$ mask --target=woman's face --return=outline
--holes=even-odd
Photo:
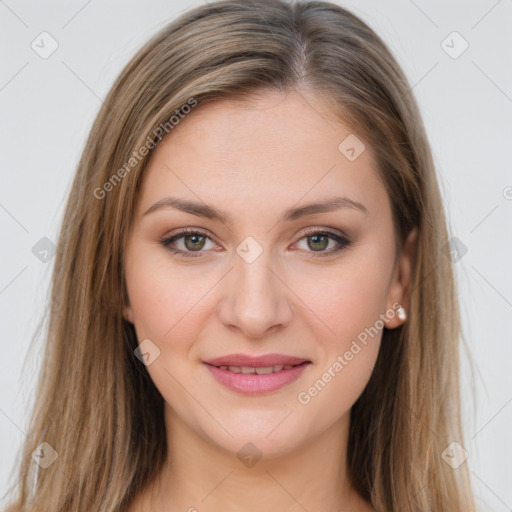
[[[166,418],[193,431],[212,444],[236,453],[249,442],[269,458],[300,447],[334,426],[348,424],[349,411],[369,380],[378,354],[383,325],[392,329],[401,323],[395,313],[398,301],[407,308],[407,285],[411,260],[405,251],[395,260],[395,243],[390,202],[377,170],[370,146],[364,146],[349,129],[329,115],[328,107],[311,93],[268,93],[245,103],[223,100],[197,107],[159,143],[146,170],[125,253],[125,275],[130,304],[125,309],[125,317],[134,324],[148,372],[166,402]],[[239,360],[239,354],[252,358],[269,355],[269,359]],[[332,208],[305,207],[332,202]],[[194,233],[180,234],[186,228]]]

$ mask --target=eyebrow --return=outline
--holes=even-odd
[[[234,219],[230,214],[225,211],[216,209],[203,203],[169,196],[162,199],[153,204],[143,215],[144,216],[163,208],[173,208],[193,215],[220,222],[229,225],[233,224]],[[312,203],[302,206],[289,209],[284,212],[281,216],[279,222],[287,222],[299,219],[299,218],[320,213],[329,212],[343,208],[348,208],[368,214],[366,207],[362,204],[346,197],[334,197],[320,202]]]

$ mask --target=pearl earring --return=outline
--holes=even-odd
[[[407,317],[407,314],[405,310],[402,306],[399,306],[399,307],[396,312],[396,313],[398,317],[401,321],[405,321]]]

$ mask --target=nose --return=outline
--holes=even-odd
[[[272,264],[269,250],[265,249],[257,259],[249,263],[237,254],[234,257],[233,268],[225,278],[222,298],[217,307],[218,316],[224,325],[233,330],[239,330],[245,338],[261,339],[279,329],[285,327],[290,323],[293,313],[291,302],[292,293],[286,285],[284,276],[277,270],[278,266]]]

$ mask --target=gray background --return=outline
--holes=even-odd
[[[406,72],[421,107],[439,174],[453,234],[459,239],[460,259],[456,264],[464,327],[476,371],[474,385],[476,408],[472,401],[471,375],[466,364],[463,381],[467,460],[483,510],[512,511],[512,434],[512,373],[510,369],[512,350],[509,320],[512,316],[512,174],[511,169],[512,119],[512,4],[510,0],[455,1],[397,0],[382,2],[374,0],[336,2],[358,14],[385,39]],[[65,200],[87,134],[100,105],[116,76],[142,43],[179,13],[203,1],[100,2],[96,0],[31,2],[20,0],[0,0],[0,99],[2,114],[0,141],[0,226],[2,238],[2,263],[0,267],[0,304],[3,321],[0,366],[0,506],[5,503],[4,494],[17,483],[11,467],[22,443],[42,354],[41,338],[33,347],[28,347],[42,313],[53,260],[41,261],[31,250],[44,236],[55,242]],[[33,41],[42,46],[39,35],[46,30],[58,44],[57,50],[45,60],[31,47]],[[463,43],[453,36],[443,42],[455,30],[470,44],[467,50],[455,59],[445,51],[457,52]]]

